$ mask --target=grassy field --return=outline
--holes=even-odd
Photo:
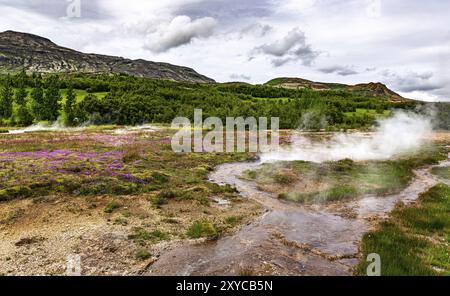
[[[417,205],[410,207],[398,207],[392,214],[390,219],[381,223],[377,230],[364,236],[361,247],[362,251],[362,258],[366,258],[368,254],[377,253],[381,256],[381,275],[386,276],[401,276],[450,275],[450,221],[449,217],[450,207],[450,186],[439,184],[421,196]],[[365,275],[368,263],[363,260],[358,266],[356,272],[361,275]]]
[[[422,166],[435,163],[447,157],[440,149],[431,146],[414,154],[401,157],[397,159],[385,161],[355,162],[349,159],[333,162],[317,163],[301,161],[272,163],[268,163],[255,170],[246,172],[244,178],[255,181],[261,189],[276,194],[281,199],[302,203],[317,203],[335,201],[355,198],[364,194],[371,193],[381,195],[396,192],[404,188],[413,177],[413,170]]]
[[[390,110],[380,110],[383,112],[379,113],[378,114],[377,110],[373,109],[362,109],[358,108],[355,112],[344,112],[345,116],[351,117],[356,116],[363,116],[365,115],[370,116],[374,116],[378,118],[382,118],[387,117],[392,113]]]
[[[239,196],[232,187],[213,184],[208,181],[208,174],[217,164],[247,160],[248,154],[203,153],[179,154],[172,152],[170,142],[171,130],[161,130],[153,132],[135,132],[116,134],[107,127],[97,127],[78,132],[43,132],[14,135],[0,134],[0,235],[4,243],[0,243],[0,274],[16,270],[5,258],[24,259],[7,247],[22,239],[32,242],[37,241],[50,246],[44,247],[36,243],[36,252],[51,252],[51,245],[59,245],[58,254],[103,244],[112,244],[106,240],[113,234],[125,238],[126,248],[121,247],[116,263],[131,260],[120,268],[127,270],[139,261],[151,259],[148,254],[157,254],[159,243],[175,240],[206,238],[213,239],[249,221],[261,211],[260,206]],[[80,227],[91,236],[100,238],[93,243],[85,238],[80,241],[61,243],[59,237],[68,231],[76,238]],[[229,206],[217,205],[216,199],[228,200]],[[77,225],[59,229],[61,222]],[[43,255],[54,260],[66,260],[63,258],[52,258],[52,253]],[[98,262],[109,261],[101,258],[110,255],[99,254]],[[40,266],[34,272],[41,272]],[[100,231],[101,235],[93,233]]]

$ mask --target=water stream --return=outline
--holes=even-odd
[[[304,206],[278,200],[266,192],[259,191],[254,183],[239,178],[244,171],[257,167],[260,163],[232,163],[219,166],[210,176],[210,181],[221,185],[228,184],[234,186],[244,196],[257,201],[267,209],[266,213],[257,220],[243,227],[234,234],[223,237],[216,241],[198,244],[187,244],[164,253],[145,273],[151,274],[166,275],[236,275],[245,271],[260,275],[351,275],[353,267],[358,263],[359,244],[363,235],[374,227],[374,218],[384,217],[401,201],[408,203],[418,198],[420,194],[442,181],[430,173],[431,167],[416,170],[414,180],[401,193],[380,197],[369,195],[354,201],[343,203],[338,207],[326,205]],[[355,213],[352,217],[342,216],[343,209]],[[445,160],[439,166],[450,166],[450,160]]]

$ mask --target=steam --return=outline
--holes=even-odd
[[[77,132],[86,130],[91,124],[88,122],[78,127],[67,127],[61,122],[63,121],[58,120],[51,124],[41,123],[34,124],[28,127],[20,129],[9,130],[8,134],[20,134],[38,132]],[[138,126],[131,126],[122,128],[118,128],[111,131],[112,133],[120,135],[125,134],[137,133],[142,132],[155,132],[161,128],[151,125],[140,125]]]
[[[430,117],[426,116],[403,112],[396,112],[392,117],[379,121],[379,125],[374,133],[367,133],[337,134],[328,140],[319,142],[314,142],[298,134],[292,137],[292,145],[288,148],[281,148],[277,151],[268,152],[261,155],[262,162],[281,161],[289,161],[300,160],[316,162],[333,161],[349,158],[356,161],[371,160],[385,160],[400,154],[419,149],[424,142],[426,137],[432,132],[432,122]]]
[[[68,128],[63,125],[60,121],[57,121],[50,125],[49,124],[41,123],[35,124],[25,128],[21,129],[10,130],[8,134],[20,134],[36,132],[47,131],[62,131],[73,130],[72,128]]]
[[[160,129],[160,128],[153,125],[152,125],[144,124],[146,125],[132,126],[131,126],[114,130],[114,133],[117,134],[128,134],[132,133],[149,132],[154,132]]]

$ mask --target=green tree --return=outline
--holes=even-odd
[[[45,105],[44,98],[44,92],[43,88],[42,79],[40,76],[36,76],[34,80],[34,87],[31,93],[32,103],[32,113],[35,118],[39,121],[44,119],[44,109]]]
[[[0,98],[0,118],[3,119],[8,119],[12,116],[13,104],[13,93],[12,80],[10,76],[8,75],[5,79],[3,85],[1,89]]]
[[[17,86],[17,91],[16,89],[14,100],[17,106],[17,109],[15,115],[15,122],[20,125],[29,125],[33,122],[33,118],[27,107],[27,99],[28,93],[26,89],[26,82],[27,78],[26,74],[23,70],[22,72],[18,74],[15,78]]]
[[[66,101],[64,107],[64,111],[66,118],[66,124],[69,125],[73,125],[74,123],[75,116],[74,111],[75,98],[76,98],[73,88],[72,84],[70,84],[67,91],[66,97]]]
[[[46,81],[46,88],[44,92],[42,111],[42,120],[54,121],[58,118],[59,112],[59,102],[60,98],[59,81],[58,76],[52,74]]]

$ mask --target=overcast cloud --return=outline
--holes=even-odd
[[[311,45],[307,44],[305,34],[298,28],[293,28],[286,36],[281,39],[269,44],[265,44],[254,49],[257,54],[258,52],[274,57],[272,60],[272,64],[276,67],[280,67],[289,62],[295,62],[299,61],[305,66],[310,66],[319,54],[311,48]]]
[[[355,75],[359,73],[351,67],[349,66],[329,66],[331,67],[327,67],[319,69],[320,72],[327,74],[335,74],[343,76]]]
[[[61,45],[82,51],[167,62],[191,67],[218,81],[240,80],[255,83],[262,83],[279,76],[301,77],[310,80],[353,84],[372,81],[385,83],[394,90],[414,99],[450,101],[450,22],[449,17],[450,1],[432,0],[427,1],[413,0],[215,0],[175,0],[159,1],[137,0],[81,0],[81,18],[67,18],[66,9],[77,0],[0,0],[0,31],[13,30],[32,33],[46,37]]]

